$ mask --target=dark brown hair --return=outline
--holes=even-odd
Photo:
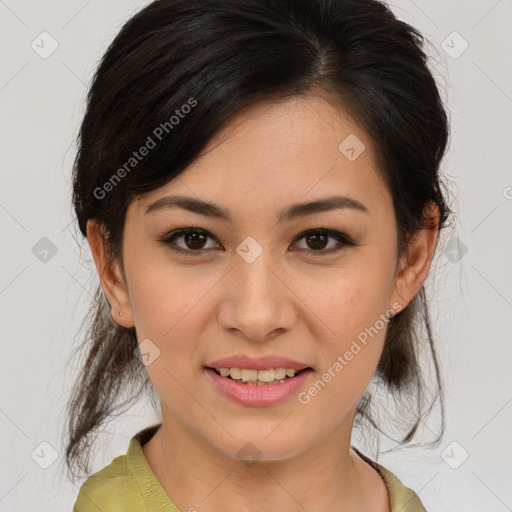
[[[392,195],[398,231],[399,256],[406,253],[409,236],[429,226],[423,208],[431,201],[440,209],[439,229],[444,228],[451,213],[444,199],[439,171],[448,140],[448,120],[435,80],[430,72],[423,37],[413,27],[397,19],[384,3],[372,0],[158,0],[139,11],[122,28],[102,58],[88,92],[86,112],[78,136],[78,149],[73,170],[73,199],[80,232],[85,238],[87,219],[97,218],[104,225],[108,252],[112,259],[124,260],[121,250],[126,210],[132,200],[169,182],[183,172],[224,124],[245,108],[259,101],[279,99],[322,91],[350,108],[350,113],[372,138],[380,171]],[[136,357],[137,339],[135,328],[126,329],[114,323],[104,293],[99,285],[86,321],[86,340],[78,349],[87,355],[67,406],[68,435],[66,449],[66,464],[87,472],[92,434],[121,408],[135,402],[145,389],[154,402],[155,394],[142,362]],[[443,389],[423,286],[406,308],[390,320],[375,380],[402,403],[399,420],[406,431],[400,443],[410,443],[425,415],[424,398],[426,386],[418,356],[423,347],[429,351],[437,389],[427,413],[437,400],[441,407],[442,426],[436,444],[444,432]],[[370,410],[372,394],[367,390],[358,404],[356,421],[366,421],[381,431]],[[155,140],[158,126],[163,140],[135,165],[126,166],[135,151],[148,142],[148,136]]]

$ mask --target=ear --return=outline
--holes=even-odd
[[[90,246],[103,291],[111,307],[111,312],[114,322],[123,327],[129,328],[134,326],[133,315],[129,297],[128,291],[119,262],[111,258],[106,249],[106,237],[104,225],[96,219],[89,219],[87,222],[87,239]],[[123,316],[118,316],[120,311]]]
[[[409,239],[409,246],[408,253],[404,255],[400,263],[400,267],[395,282],[394,297],[398,303],[402,305],[403,310],[419,291],[427,277],[431,265],[432,259],[437,242],[439,227],[439,210],[436,204],[430,201],[424,209],[425,227]]]

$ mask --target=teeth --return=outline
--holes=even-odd
[[[263,370],[255,372],[256,374],[257,372],[257,380],[263,382],[271,382],[276,379],[275,378],[275,373],[273,369],[269,369],[271,370]],[[242,374],[243,376],[243,371]]]
[[[230,376],[234,379],[241,379],[241,370],[237,368],[232,368],[228,369],[226,368],[223,370],[227,370],[229,373],[225,376],[232,375]]]
[[[279,380],[285,378],[287,374],[287,370],[283,368],[277,368],[275,369],[274,370],[274,375],[275,379]],[[289,371],[294,372],[293,375],[295,372],[295,370],[291,370]]]
[[[220,368],[219,371],[220,375],[224,377],[231,377],[232,379],[241,381],[245,383],[255,383],[258,385],[284,381],[286,377],[291,378],[297,373],[298,370],[279,367],[279,368],[264,370],[245,369],[235,368]]]
[[[257,370],[245,369],[241,369],[241,377],[242,381],[247,382],[252,381],[250,382],[254,382],[259,379],[258,378],[258,372]]]

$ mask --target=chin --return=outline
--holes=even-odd
[[[225,456],[244,463],[249,468],[260,462],[284,461],[298,455],[303,451],[303,447],[300,442],[301,436],[294,437],[284,431],[280,436],[274,432],[268,435],[256,430],[252,431],[248,428],[247,435],[241,436],[228,437],[222,445],[217,445],[217,449],[222,452]]]

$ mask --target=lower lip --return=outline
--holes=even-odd
[[[281,383],[261,385],[251,384],[241,384],[229,378],[220,376],[212,368],[206,368],[207,373],[221,392],[227,397],[241,404],[251,406],[267,406],[277,404],[284,401],[293,395],[305,382],[312,370],[308,369],[301,371],[297,376],[287,379]]]

